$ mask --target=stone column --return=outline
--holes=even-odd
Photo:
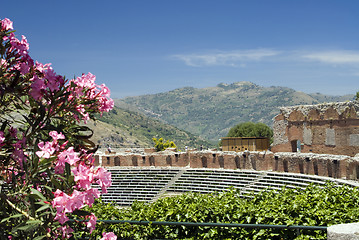
[[[359,223],[350,223],[348,224],[341,224],[335,225],[328,227],[327,232],[327,239],[330,240],[359,240]]]

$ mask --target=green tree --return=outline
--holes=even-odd
[[[238,124],[230,129],[227,135],[227,137],[266,137],[270,139],[272,139],[273,135],[273,133],[272,129],[268,126],[266,124],[262,123],[244,122],[246,123],[242,123]]]
[[[155,138],[151,139],[153,140],[155,144],[154,148],[155,146],[156,151],[163,151],[168,148],[176,148],[176,146],[174,142],[172,141],[167,140],[165,143],[163,138],[159,138],[158,140]]]
[[[359,91],[358,93],[357,91],[355,100],[359,100]]]

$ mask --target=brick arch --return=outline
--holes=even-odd
[[[358,118],[357,113],[354,107],[348,107],[346,108],[345,108],[344,112],[340,115],[340,119],[356,119]]]
[[[308,121],[315,121],[320,120],[320,112],[316,109],[311,109],[308,113],[308,118],[307,116]]]
[[[323,114],[323,119],[326,120],[335,120],[339,119],[339,115],[337,110],[332,107],[329,107]]]
[[[300,111],[295,110],[291,112],[288,118],[288,121],[305,121],[306,118],[304,114]]]
[[[301,140],[299,141],[303,142],[303,125],[292,125],[288,128],[287,132],[288,140],[290,141],[297,140]]]
[[[114,165],[116,166],[120,166],[121,164],[121,162],[119,156],[116,156],[114,159]]]

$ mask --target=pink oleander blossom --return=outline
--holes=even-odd
[[[77,153],[75,152],[73,147],[71,147],[66,150],[62,152],[58,155],[58,158],[60,162],[66,162],[70,164],[71,165],[73,165],[80,160]]]
[[[102,192],[103,193],[107,193],[107,189],[110,185],[111,187],[111,172],[107,171],[105,168],[99,167],[95,173],[95,178],[99,179],[95,182],[97,183],[101,186]]]
[[[91,188],[91,184],[94,178],[93,169],[94,168],[90,168],[83,164],[78,164],[80,165],[76,168],[72,169],[72,171],[74,174],[74,179],[77,183],[80,189],[81,188],[87,189],[87,190]]]
[[[100,101],[100,105],[99,110],[101,112],[107,112],[111,110],[112,108],[113,110],[114,105],[114,101],[111,99],[104,98],[100,98],[99,103]]]
[[[56,150],[53,146],[53,144],[52,142],[48,142],[44,143],[45,142],[40,142],[38,145],[41,151],[37,151],[36,154],[39,158],[45,158],[47,159],[51,157],[55,151]]]
[[[30,95],[36,100],[41,100],[44,95],[45,89],[46,87],[44,79],[40,78],[36,75],[31,79],[32,82],[31,86]]]
[[[69,239],[72,235],[71,233],[75,231],[70,227],[65,225],[63,226],[62,226],[58,228],[59,232],[63,233],[62,234],[62,238],[65,239]]]
[[[48,134],[53,138],[54,142],[56,142],[60,139],[65,139],[65,136],[61,133],[56,132],[58,131],[52,131]]]
[[[84,203],[91,207],[95,200],[96,199],[100,197],[100,193],[98,189],[96,188],[92,188],[90,189],[85,191],[84,194]]]
[[[13,127],[10,127],[9,132],[11,137],[16,138],[17,138],[17,129]]]
[[[4,132],[0,131],[0,144],[2,144],[5,140]]]
[[[4,59],[0,59],[0,67],[5,68],[7,68],[8,65],[6,60]]]
[[[112,232],[108,232],[110,233],[103,233],[102,235],[103,237],[99,240],[117,240],[117,236]]]
[[[95,79],[96,81],[96,76],[91,73],[87,73],[89,74],[82,74],[82,76],[72,80],[78,87],[83,88],[92,89],[96,88]]]
[[[92,232],[96,227],[96,223],[97,217],[93,214],[92,213],[89,217],[89,220],[86,224],[87,228],[89,228],[90,232],[91,234]]]
[[[52,68],[50,67],[49,67],[44,71],[45,77],[47,80],[47,85],[46,85],[51,92],[57,91],[61,88],[60,87],[64,85],[64,80],[62,76],[56,74]]]
[[[56,209],[56,215],[55,220],[57,220],[62,224],[64,224],[67,220],[68,222],[68,216],[67,218],[66,213],[71,213],[78,209],[80,209],[84,207],[86,200],[86,193],[75,190],[73,192],[71,195],[67,195],[67,194],[58,189],[57,189],[55,193],[54,194],[54,198],[52,202],[52,206]]]
[[[12,30],[13,28],[13,23],[10,19],[6,18],[4,18],[1,22],[1,29],[5,31]]]
[[[24,138],[20,140],[19,140],[14,144],[13,145],[14,149],[13,149],[11,157],[18,163],[21,169],[23,168],[23,164],[26,163],[27,159],[27,158],[24,152],[24,149],[26,149],[26,139]]]

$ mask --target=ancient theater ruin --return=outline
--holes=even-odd
[[[348,102],[329,103],[314,105],[305,105],[289,107],[284,107],[280,109],[280,113],[275,117],[273,126],[274,140],[272,150],[274,152],[293,152],[312,153],[354,156],[359,152],[359,101],[352,101]]]

